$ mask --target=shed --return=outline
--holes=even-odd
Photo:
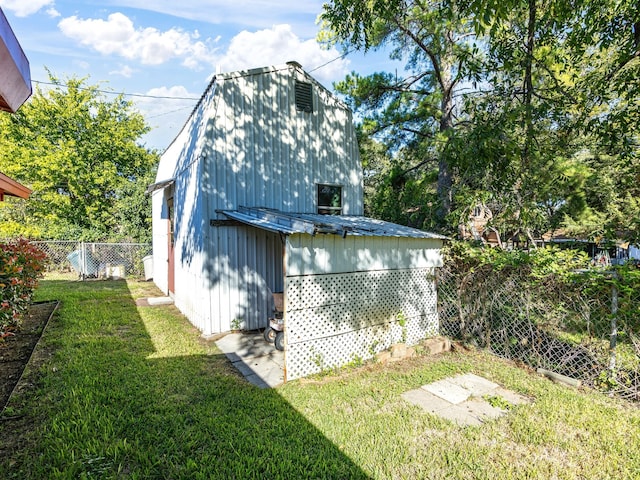
[[[364,217],[362,175],[358,146],[350,110],[304,71],[298,63],[216,75],[178,136],[162,155],[156,182],[148,188],[152,194],[154,282],[175,300],[175,304],[205,336],[233,330],[265,329],[273,307],[272,292],[284,292],[286,380],[296,378],[360,358],[365,359],[401,340],[411,344],[438,331],[434,269],[441,265],[440,248],[445,237]]]

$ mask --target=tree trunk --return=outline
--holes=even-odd
[[[452,74],[453,62],[448,53],[444,53],[440,60],[440,86],[442,95],[441,108],[441,116],[439,128],[440,133],[446,133],[453,129],[453,110],[454,106],[453,97],[453,92],[455,83],[452,79]],[[453,182],[451,168],[442,151],[439,157],[438,170],[437,191],[441,206],[439,213],[440,220],[444,221],[445,217],[452,211],[452,188]],[[447,40],[451,35],[447,33]]]

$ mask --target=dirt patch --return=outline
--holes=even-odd
[[[50,317],[57,306],[57,302],[35,303],[29,309],[28,313],[24,316],[20,330],[0,341],[0,408],[4,409],[30,358],[35,347],[39,340]]]

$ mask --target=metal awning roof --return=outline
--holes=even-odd
[[[13,113],[28,99],[32,92],[31,80],[29,63],[4,14],[0,8],[0,110],[7,111]]]
[[[146,194],[150,194],[157,190],[162,189],[174,184],[175,182],[175,178],[171,178],[169,179],[157,182],[148,186],[146,190]]]
[[[259,228],[273,232],[288,235],[298,233],[304,233],[312,235],[319,234],[335,234],[344,237],[348,235],[396,237],[446,240],[449,237],[362,216],[344,216],[282,212],[278,210],[256,207],[241,207],[236,210],[223,210],[219,212],[231,219]]]

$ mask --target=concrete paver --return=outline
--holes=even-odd
[[[496,396],[502,398],[512,405],[519,405],[530,401],[527,397],[503,388],[499,385],[484,378],[473,374],[465,374],[451,377],[425,385],[417,389],[405,392],[402,396],[405,400],[422,408],[426,411],[439,416],[462,426],[477,426],[488,420],[497,418],[508,413],[507,411],[493,406],[483,397],[488,396]]]
[[[483,422],[482,417],[462,405],[452,405],[445,409],[440,410],[437,415],[461,426],[480,426]]]
[[[499,387],[494,390],[493,394],[499,396],[503,398],[508,402],[514,405],[518,405],[523,404],[530,403],[530,399],[524,396],[512,391]]]
[[[460,386],[470,391],[475,396],[481,396],[490,393],[500,386],[499,385],[475,374],[467,373],[468,374],[458,375],[451,378],[451,382]]]
[[[233,333],[226,335],[215,342],[220,349],[249,382],[261,388],[269,388],[282,384],[284,380],[284,352],[276,350],[273,345],[266,342],[260,332],[252,332],[250,333]]]
[[[448,379],[444,379],[421,387],[430,393],[431,393],[453,404],[458,404],[464,402],[471,396],[472,392],[465,388],[454,383]]]
[[[451,407],[452,403],[420,388],[403,393],[402,397],[406,400],[419,406],[431,413],[436,413],[441,410]]]

